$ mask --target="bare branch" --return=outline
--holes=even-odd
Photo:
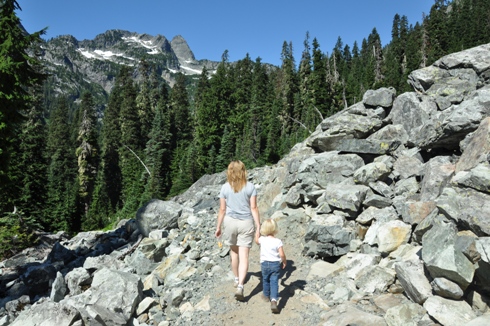
[[[146,170],[151,177],[151,174],[148,168],[136,153],[132,150],[126,145],[122,145],[124,146],[139,160]]]
[[[290,116],[286,116],[289,118],[300,125],[301,126],[305,129],[308,130],[309,133],[312,133],[312,131],[307,128],[303,123],[295,119]]]
[[[322,113],[318,110],[320,109],[317,109],[314,105],[314,108],[319,115],[321,119],[322,122],[324,119]]]

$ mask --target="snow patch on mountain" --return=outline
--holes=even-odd
[[[153,40],[143,40],[139,38],[136,36],[132,36],[128,37],[122,37],[123,40],[127,43],[136,43],[150,50],[150,51],[146,53],[150,54],[157,54],[163,52],[158,47],[158,45],[153,44]]]
[[[110,60],[113,61],[114,57],[121,57],[130,60],[134,61],[137,59],[130,57],[123,55],[125,54],[119,53],[115,53],[111,51],[95,50],[92,52],[85,49],[83,48],[79,48],[81,49],[77,49],[82,55],[90,59]]]

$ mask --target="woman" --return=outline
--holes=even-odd
[[[249,252],[255,237],[260,235],[260,219],[257,204],[257,199],[255,186],[251,183],[247,181],[245,165],[240,161],[232,161],[229,165],[227,171],[227,181],[222,187],[219,195],[220,201],[220,206],[215,236],[219,238],[222,234],[221,228],[223,225],[223,239],[224,243],[230,246],[230,251],[232,271],[235,277],[234,285],[236,288],[235,298],[240,301],[244,300],[244,290],[243,285],[248,271],[249,263]]]

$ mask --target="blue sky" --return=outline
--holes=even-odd
[[[197,59],[207,59],[219,62],[224,51],[228,49],[230,62],[243,59],[248,52],[253,61],[258,57],[262,57],[262,62],[279,65],[283,42],[292,42],[296,64],[300,60],[306,33],[310,33],[310,45],[313,38],[318,40],[321,51],[330,54],[339,36],[343,42],[351,47],[356,40],[360,46],[363,38],[367,38],[373,28],[376,28],[384,45],[390,41],[393,18],[396,13],[407,16],[409,24],[421,22],[423,13],[428,14],[435,0],[252,0],[246,1],[226,0],[139,0],[86,0],[82,1],[66,0],[17,0],[22,10],[17,13],[28,32],[34,32],[48,26],[46,39],[67,34],[73,35],[78,40],[90,39],[110,29],[120,29],[153,35],[161,34],[170,40],[177,35],[184,37]]]

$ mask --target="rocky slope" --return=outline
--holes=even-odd
[[[205,176],[183,194],[169,201],[153,200],[139,209],[134,219],[121,222],[119,227],[109,232],[86,232],[68,240],[63,234],[44,236],[42,244],[3,262],[0,280],[0,325],[228,325],[232,324],[319,325],[489,325],[488,307],[490,284],[490,43],[442,58],[429,67],[413,72],[408,79],[415,91],[397,95],[395,89],[383,88],[366,92],[362,101],[323,121],[306,141],[296,145],[278,164],[249,171],[250,180],[257,185],[261,218],[276,218],[289,262],[280,285],[280,313],[274,316],[259,296],[261,289],[257,245],[252,249],[249,278],[245,286],[245,302],[234,302],[227,248],[219,249],[213,236],[218,206],[217,195],[225,177],[223,173]]]

